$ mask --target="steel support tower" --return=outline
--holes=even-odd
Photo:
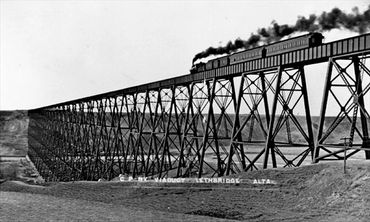
[[[186,75],[53,105],[29,111],[30,118],[29,139],[29,155],[44,178],[48,180],[96,180],[100,178],[111,179],[120,175],[154,177],[217,177],[245,171],[279,167],[293,167],[325,160],[341,160],[346,149],[340,137],[350,138],[346,158],[352,158],[362,153],[365,160],[370,158],[369,126],[370,122],[370,70],[369,66],[370,48],[370,33],[320,45],[244,62],[193,74]],[[325,81],[320,118],[317,124],[311,115],[309,103],[310,99],[306,81],[310,76],[305,73],[305,66],[327,61],[328,67]],[[328,107],[337,111],[335,117],[328,113]]]

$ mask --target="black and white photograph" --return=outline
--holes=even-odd
[[[0,0],[0,221],[280,221],[324,221],[357,222],[368,221],[370,216],[370,2],[365,0],[101,0]]]

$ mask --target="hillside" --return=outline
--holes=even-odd
[[[27,111],[0,111],[0,156],[26,156],[28,149],[28,125],[29,119],[28,121]]]

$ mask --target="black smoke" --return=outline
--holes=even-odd
[[[291,25],[286,24],[280,25],[274,20],[269,27],[258,29],[256,34],[252,32],[250,36],[247,40],[245,40],[238,38],[233,41],[229,41],[225,46],[217,47],[210,47],[194,56],[193,60],[193,64],[199,59],[214,55],[228,54],[236,51],[239,49],[246,49],[258,46],[259,45],[271,43],[279,40],[284,37],[292,34],[298,32],[328,31],[332,29],[344,28],[360,34],[370,31],[370,4],[367,10],[361,14],[357,7],[353,8],[351,13],[346,13],[338,8],[334,8],[329,12],[324,12],[318,16],[314,14],[309,15],[307,18],[303,16],[299,16],[295,24]]]

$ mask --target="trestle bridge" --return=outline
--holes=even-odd
[[[341,160],[361,154],[366,159],[370,159],[370,141],[369,137],[370,111],[370,70],[369,65],[370,49],[370,33],[306,48],[196,73],[190,74],[40,108],[29,111],[30,120],[29,137],[29,154],[42,176],[48,180],[96,180],[100,178],[112,179],[120,174],[133,176],[160,177],[215,177],[233,174],[243,171],[280,167],[293,167],[326,160]],[[316,79],[325,82],[322,98],[308,98],[305,65],[327,62],[326,79]],[[312,118],[309,105],[310,99],[322,99],[322,104],[319,118]],[[328,115],[328,107],[336,111],[336,116]],[[342,136],[348,138],[345,143],[341,140]]]

